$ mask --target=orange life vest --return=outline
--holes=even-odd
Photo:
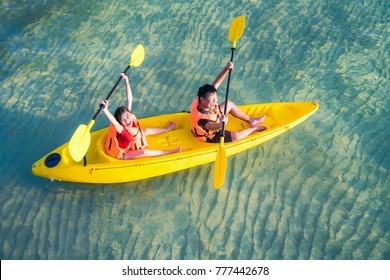
[[[134,136],[133,134],[134,140],[130,142],[128,146],[125,148],[120,148],[119,145],[117,138],[117,132],[114,126],[111,123],[110,125],[105,145],[105,148],[107,155],[117,159],[122,159],[124,154],[128,151],[131,150],[137,150],[144,149],[148,146],[146,138],[138,122],[135,123],[138,127],[138,131]]]
[[[219,115],[220,113],[218,107],[215,108],[213,113],[207,114],[202,113],[198,110],[199,102],[197,97],[192,103],[190,108],[191,130],[192,133],[194,137],[198,140],[202,142],[206,142],[208,138],[210,141],[218,132],[219,131],[215,131],[207,130],[198,125],[199,120],[203,119],[207,119],[215,123],[219,123]]]

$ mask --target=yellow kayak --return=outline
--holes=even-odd
[[[189,113],[182,113],[168,114],[145,118],[139,120],[141,127],[166,127],[170,121],[175,121],[176,125],[173,130],[159,135],[147,136],[150,149],[167,150],[182,147],[182,152],[156,157],[151,157],[128,160],[117,160],[105,154],[105,143],[109,127],[95,131],[91,133],[91,142],[87,153],[83,160],[79,162],[72,160],[69,151],[69,142],[62,145],[40,159],[32,165],[32,171],[34,175],[56,180],[90,183],[117,183],[134,181],[162,175],[213,162],[215,161],[219,144],[205,143],[200,142],[193,138],[190,127],[190,120]],[[263,143],[285,132],[304,121],[318,109],[319,104],[315,102],[274,102],[276,103],[255,104],[238,106],[243,112],[252,117],[268,116],[263,124],[268,126],[268,130],[261,132],[255,132],[244,139],[236,142],[224,144],[227,156],[233,155]],[[227,130],[235,131],[250,126],[245,122],[230,116],[226,126]]]

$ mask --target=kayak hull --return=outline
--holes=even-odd
[[[210,163],[215,161],[219,144],[203,143],[195,140],[190,131],[190,119],[188,113],[176,113],[144,118],[139,120],[141,127],[166,127],[170,121],[176,121],[176,126],[172,131],[158,135],[148,136],[149,149],[167,150],[182,147],[182,152],[161,156],[127,160],[117,160],[106,155],[104,148],[108,127],[95,131],[91,133],[91,143],[84,159],[76,163],[71,157],[69,151],[69,143],[64,144],[46,155],[32,165],[32,173],[37,176],[58,180],[87,183],[119,183],[135,181],[167,174]],[[319,105],[315,102],[274,102],[276,103],[255,104],[239,106],[245,113],[252,117],[268,116],[263,124],[268,126],[268,130],[261,132],[255,132],[244,139],[231,143],[224,143],[227,157],[251,148],[270,140],[294,127],[304,121],[318,109]],[[236,131],[249,126],[246,122],[230,116],[226,126],[227,130]]]

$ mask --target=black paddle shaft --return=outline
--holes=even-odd
[[[123,77],[120,77],[108,95],[105,100],[108,100],[120,82],[122,78]],[[98,115],[103,108],[103,107],[102,103],[99,107],[98,111],[97,111],[93,117],[93,120],[95,120]],[[128,67],[121,73],[127,74],[125,73],[130,69],[130,65],[126,66]]]
[[[230,84],[231,76],[232,69],[229,69],[229,71],[227,85],[225,98],[224,115],[226,115],[227,111],[228,96],[229,88]],[[225,135],[225,122],[222,122],[222,126],[221,135],[223,138]],[[232,50],[231,55],[231,60],[230,60],[233,64],[234,52],[237,49],[233,47],[230,49]]]

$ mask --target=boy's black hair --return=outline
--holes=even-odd
[[[206,98],[208,93],[212,92],[216,92],[217,90],[214,86],[209,84],[207,84],[203,85],[203,86],[199,88],[198,93],[198,97],[200,100],[200,97]]]

